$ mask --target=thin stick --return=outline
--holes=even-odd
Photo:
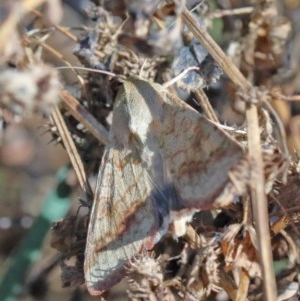
[[[278,93],[272,92],[274,93],[271,93],[272,96],[280,99],[284,101],[288,101],[289,102],[294,101],[296,102],[300,101],[300,95],[285,95]]]
[[[245,225],[249,224],[249,221],[253,219],[250,219],[250,217],[252,218],[251,214],[250,207],[249,197],[248,196],[244,196],[242,197],[243,205],[243,224]]]
[[[240,274],[240,280],[238,288],[236,295],[235,301],[243,301],[247,300],[247,296],[248,290],[249,289],[250,279],[248,274],[242,267]]]
[[[59,25],[53,25],[53,27],[64,35],[71,39],[73,41],[77,43],[78,43],[78,39],[75,35],[71,34],[68,30],[63,27]],[[40,12],[34,9],[32,11],[33,15],[34,14],[38,17],[42,19],[43,19],[44,15]]]
[[[199,89],[195,91],[194,94],[198,102],[202,108],[207,118],[216,123],[219,123],[219,121],[211,105],[207,96],[203,90],[204,89]]]
[[[78,76],[78,75],[73,67],[69,62],[62,54],[52,47],[43,41],[31,37],[27,37],[26,36],[25,41],[29,44],[35,43],[40,46],[44,49],[46,50],[58,59],[60,60],[64,63]]]
[[[6,19],[1,25],[0,30],[0,53],[7,44],[7,42],[13,33],[16,28],[17,25],[24,15],[29,12],[29,11],[42,4],[46,1],[44,0],[24,0],[15,3],[11,2],[10,4],[11,8],[11,12],[10,13]]]
[[[268,219],[267,202],[264,189],[265,183],[263,168],[263,162],[261,149],[257,107],[253,104],[249,104],[246,111],[246,116],[248,127],[248,135],[249,155],[255,168],[255,177],[252,176],[251,182],[251,194],[253,205],[254,219],[259,245],[260,264],[262,268],[262,273],[264,281],[264,293],[266,301],[273,301],[277,299],[277,293],[275,277],[273,266]],[[204,28],[200,27],[198,23],[185,7],[182,14],[183,20],[194,35],[203,45],[214,59],[220,66],[227,75],[245,94],[253,88],[237,68],[222,51],[221,49],[209,35]]]
[[[199,70],[199,67],[195,66],[192,66],[187,68],[175,77],[169,81],[163,84],[164,87],[166,88],[172,85],[182,78],[189,72],[193,70]]]
[[[78,180],[82,190],[86,193],[86,195],[91,197],[93,194],[86,175],[84,167],[77,150],[73,140],[70,135],[69,131],[66,125],[63,117],[57,107],[55,107],[53,112],[51,116],[54,122],[57,127],[58,131],[63,142],[67,152],[70,158],[70,160],[77,176]]]
[[[286,134],[282,121],[277,112],[267,100],[264,100],[263,103],[268,110],[272,115],[275,120],[279,131],[279,136],[280,134],[282,148],[286,158],[290,158]],[[283,183],[286,183],[287,181],[288,172],[288,168],[285,168],[282,179],[283,179]]]
[[[225,16],[229,16],[245,14],[251,14],[254,10],[254,8],[252,7],[244,7],[240,8],[231,9],[217,10],[213,11],[215,12],[209,13],[208,14],[208,18],[220,18]]]
[[[66,67],[70,69],[74,73],[77,78],[79,83],[84,87],[84,83],[82,77],[78,74],[76,70],[78,68],[73,67],[71,63],[59,52],[57,51],[52,47],[44,42],[37,39],[29,38],[27,37],[26,39],[25,37],[25,41],[29,43],[29,44],[33,42],[34,43],[36,43],[44,49],[51,53],[54,56],[58,59],[60,60],[67,65]],[[59,68],[63,69],[62,67]]]
[[[71,66],[61,66],[55,67],[56,69],[61,70],[67,70],[69,69],[80,70],[84,71],[97,73],[106,75],[122,79],[123,80],[127,79],[124,77],[126,76],[119,75],[115,73],[108,71],[99,69],[87,68],[88,67],[73,66],[69,65]]]
[[[83,107],[68,91],[65,90],[60,92],[60,98],[62,99],[64,106],[68,109],[75,119],[84,124],[89,131],[94,135],[94,137],[104,144],[106,144],[108,140],[108,133],[106,129]],[[73,66],[57,51],[53,48],[45,43],[38,40],[33,40],[56,57],[65,63],[68,66],[61,66],[56,69],[71,69],[76,75],[80,83],[82,83],[81,78],[76,72],[75,70],[82,70],[89,71],[98,72],[102,74],[105,74],[116,77],[123,78],[123,77],[107,71]],[[26,40],[29,41],[28,37]]]
[[[189,11],[185,8],[183,11],[182,16],[184,22],[189,29],[193,34],[203,45],[206,49],[212,56],[214,59],[226,73],[237,86],[246,91],[246,90],[251,88],[250,83],[246,80],[242,74],[238,69],[225,54],[222,50],[210,36],[205,29],[199,26],[198,22]]]
[[[104,144],[106,144],[108,140],[108,133],[106,129],[83,107],[68,91],[64,90],[65,91],[61,91],[60,96],[62,100],[65,107],[69,110],[73,117],[83,124],[98,140]],[[91,71],[103,73],[108,73],[112,76],[119,76],[112,73],[107,72],[104,70],[95,70],[87,68],[73,67],[60,53],[50,46],[45,43],[38,40],[33,40],[38,44],[51,53],[66,64],[65,68],[70,68],[78,76],[75,70],[78,69],[82,69],[86,71]],[[60,67],[57,69],[64,69],[64,66]],[[30,41],[30,39],[28,38],[25,40]]]
[[[262,273],[264,281],[264,291],[266,300],[270,301],[272,300],[276,300],[277,296],[277,292],[275,278],[275,274],[273,269],[273,265],[270,234],[268,220],[268,213],[267,202],[264,189],[265,178],[263,172],[263,159],[261,150],[261,146],[259,130],[257,109],[254,105],[250,105],[246,111],[246,115],[248,126],[248,142],[249,154],[251,158],[255,163],[255,169],[252,177],[251,192],[251,196],[253,208],[253,214],[257,236],[258,236],[259,252],[260,261],[262,269]]]
[[[72,115],[76,120],[83,124],[92,135],[103,144],[107,144],[108,140],[108,131],[97,121],[95,117],[90,114],[68,91],[64,90],[60,92],[60,97],[63,102],[63,104],[65,107]]]

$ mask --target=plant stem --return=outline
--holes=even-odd
[[[253,213],[255,226],[258,239],[260,263],[262,270],[265,300],[268,301],[273,301],[277,299],[277,293],[271,248],[271,244],[268,220],[267,201],[264,189],[265,185],[262,154],[260,139],[260,132],[259,128],[257,107],[253,104],[249,104],[246,111],[246,117],[248,128],[249,159],[254,168],[251,179],[251,193],[253,208]],[[183,20],[187,26],[194,35],[202,44],[231,80],[246,94],[254,88],[246,79],[238,69],[230,60],[221,49],[209,35],[204,28],[200,27],[197,21],[187,9],[184,9],[182,15]]]

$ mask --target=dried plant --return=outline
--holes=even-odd
[[[300,236],[300,163],[297,152],[300,148],[297,116],[284,117],[289,111],[289,97],[297,100],[297,71],[293,66],[294,78],[285,78],[281,72],[290,68],[285,62],[290,53],[285,44],[294,42],[290,32],[295,25],[281,13],[275,1],[260,1],[251,7],[216,10],[201,1],[187,1],[186,5],[194,5],[192,12],[188,11],[182,1],[96,1],[84,14],[94,21],[82,27],[78,38],[69,29],[58,25],[62,9],[59,1],[25,1],[20,11],[15,0],[0,6],[5,16],[0,27],[0,102],[2,123],[8,124],[35,114],[43,118],[44,125],[66,149],[86,199],[81,205],[89,210],[88,215],[73,214],[53,224],[51,244],[61,254],[62,283],[64,287],[82,287],[85,280],[98,276],[104,284],[88,286],[92,294],[99,294],[113,287],[117,280],[126,279],[122,297],[132,300],[269,300],[295,300],[299,298]],[[212,24],[213,15],[223,16],[224,33],[231,38],[228,49],[234,48],[236,52],[226,55],[208,34],[207,24]],[[74,53],[78,60],[78,66],[73,66],[48,40],[53,29],[75,42]],[[76,81],[71,90],[56,68],[50,66],[42,54],[50,53],[75,74]],[[198,114],[190,105],[199,111],[199,103],[205,117],[190,118],[195,123],[175,125],[178,120],[186,121],[186,114]],[[117,259],[106,257],[108,261],[117,262],[115,271],[102,257],[102,262],[95,264],[95,259],[104,251]],[[19,30],[25,15],[34,16],[36,22]],[[90,186],[90,180],[96,176],[102,159],[96,192]],[[169,182],[160,182],[161,170],[166,164]],[[108,200],[94,208],[90,219],[91,207],[106,195]],[[103,224],[109,217],[117,214],[114,225]],[[176,152],[183,152],[184,157],[170,163]],[[197,136],[198,144],[189,143],[190,132]],[[239,20],[241,28],[236,27],[225,20]],[[194,187],[206,188],[196,198]],[[46,13],[37,10],[43,2],[47,4]],[[131,197],[136,198],[127,209],[125,200]],[[160,156],[159,161],[154,154],[150,163],[146,160],[151,152]],[[153,107],[149,119],[146,111],[150,102]],[[133,172],[136,177],[133,185],[128,179]],[[214,96],[209,102],[211,90],[223,97]],[[95,230],[105,233],[105,237],[90,232]],[[154,207],[146,206],[152,199],[156,200]],[[120,253],[115,252],[123,242],[124,247]],[[180,171],[189,181],[183,182]],[[231,34],[225,26],[233,26]],[[235,57],[236,66],[228,57]],[[186,103],[181,102],[176,95],[181,96]],[[231,81],[222,77],[223,72]],[[234,117],[231,122],[226,116]]]

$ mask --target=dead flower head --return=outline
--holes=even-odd
[[[218,246],[215,242],[215,240],[212,240],[204,246],[197,250],[192,250],[188,248],[184,249],[181,255],[182,259],[181,261],[182,267],[185,271],[182,278],[186,280],[186,295],[193,300],[202,300],[205,296],[209,296],[212,292],[212,291],[216,292],[220,291],[219,280],[219,258],[220,250]]]
[[[163,274],[159,260],[159,259],[154,258],[154,256],[145,253],[139,255],[131,261],[127,271],[129,287],[128,294],[131,300],[137,300],[141,297],[143,298],[148,296],[149,300],[156,300],[156,297],[163,294]],[[153,299],[151,299],[150,296],[157,296]]]
[[[49,114],[54,106],[58,101],[58,95],[60,87],[59,79],[57,71],[51,67],[45,64],[35,64],[23,70],[7,69],[1,72],[0,79],[0,105],[11,110],[15,113],[20,115],[29,114],[36,112],[44,114]]]

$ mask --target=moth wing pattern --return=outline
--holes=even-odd
[[[189,208],[209,209],[220,197],[225,205],[230,203],[234,197],[241,194],[241,191],[245,189],[246,180],[243,178],[240,179],[241,184],[239,188],[235,187],[230,178],[229,173],[234,171],[246,161],[242,147],[223,130],[217,125],[211,122],[191,107],[176,96],[168,92],[165,88],[158,84],[149,84],[148,82],[135,79],[136,85],[141,93],[145,92],[143,96],[147,101],[152,114],[157,118],[153,125],[152,131],[155,132],[160,144],[161,151],[166,162],[178,195],[184,207]],[[152,106],[153,99],[160,104],[162,113],[157,114],[154,104]],[[247,166],[245,166],[245,178],[247,175]]]
[[[188,216],[197,209],[209,209],[220,198],[226,198],[226,202],[232,201],[235,195],[240,193],[232,182],[229,174],[239,166],[244,158],[244,152],[240,145],[216,125],[210,122],[195,110],[159,85],[135,78],[132,78],[125,82],[115,102],[113,113],[113,118],[108,145],[106,146],[100,167],[88,232],[85,256],[85,276],[87,288],[92,295],[99,295],[124,277],[124,265],[140,251],[151,249],[165,232],[170,222],[185,210]]]
[[[245,158],[243,148],[217,125],[211,122],[188,105],[176,97],[167,93],[165,101],[165,109],[167,118],[164,123],[164,144],[165,156],[169,163],[170,171],[173,176],[174,183],[182,201],[186,207],[198,207],[201,209],[210,208],[220,197],[223,206],[233,201],[234,197],[241,194],[241,188],[234,186],[229,175],[237,170],[239,166],[245,164]],[[246,166],[244,178],[240,178],[240,185],[244,191],[246,185],[247,168]],[[176,138],[170,132],[171,127],[177,134]],[[174,144],[181,145],[175,149]]]
[[[168,209],[167,203],[159,211],[156,205],[157,197],[161,193],[154,183],[141,160],[141,154],[144,150],[138,149],[138,143],[143,137],[129,129],[129,113],[130,107],[135,108],[135,104],[128,102],[128,91],[122,91],[127,93],[124,99],[117,100],[114,109],[113,123],[110,134],[109,142],[105,149],[100,168],[95,191],[94,201],[90,217],[85,255],[85,278],[87,287],[91,295],[99,295],[121,280],[124,276],[126,263],[138,253],[142,251],[151,249],[165,231],[168,224],[164,225],[164,219],[163,215],[167,215]],[[147,151],[144,151],[144,161],[147,155]],[[163,202],[166,198],[160,196]]]

